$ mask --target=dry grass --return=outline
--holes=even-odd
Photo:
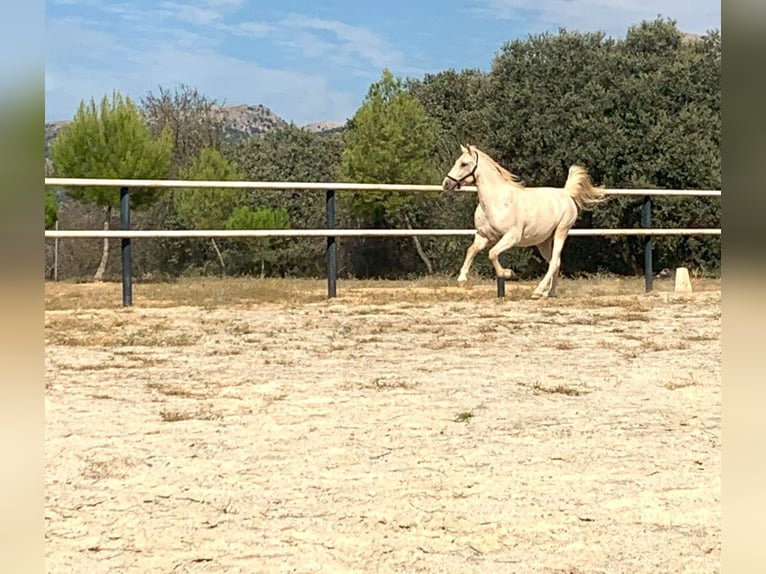
[[[688,342],[684,340],[666,341],[659,341],[652,339],[647,339],[641,342],[641,346],[642,350],[652,352],[667,351],[688,349],[690,346]]]
[[[587,391],[566,385],[561,384],[551,387],[545,386],[539,383],[534,383],[531,387],[536,393],[559,394],[570,396],[581,396],[589,393]]]
[[[163,422],[176,422],[190,420],[199,420],[206,421],[223,419],[222,415],[213,411],[211,406],[205,405],[192,410],[181,410],[161,409],[159,413]]]
[[[53,345],[102,347],[130,347],[134,346],[165,347],[194,345],[202,337],[198,332],[168,330],[168,325],[163,321],[137,317],[127,309],[105,314],[104,312],[86,313],[82,312],[46,314],[45,327],[45,343]]]
[[[168,283],[135,283],[133,290],[134,307],[157,308],[184,306],[212,309],[222,307],[274,304],[288,307],[326,301],[326,279],[190,278]],[[454,277],[433,276],[411,280],[392,281],[342,279],[338,281],[338,300],[366,304],[406,303],[415,304],[446,302],[484,301],[497,303],[495,280],[487,278],[471,280],[468,288],[457,287]],[[572,306],[572,299],[577,300],[576,307],[586,309],[614,306],[633,311],[646,311],[643,277],[598,276],[572,279],[561,278],[557,297],[540,303],[555,306]],[[86,283],[45,282],[45,310],[122,309],[121,282]],[[506,301],[527,300],[536,284],[536,280],[506,283]],[[696,292],[720,291],[720,279],[694,279],[693,286]],[[654,284],[655,293],[673,292],[672,280],[657,280]]]
[[[189,398],[206,396],[201,393],[196,392],[176,383],[163,383],[151,382],[146,385],[148,389],[153,390],[159,393],[167,396],[182,397],[187,397]]]
[[[409,380],[398,377],[390,377],[374,377],[372,380],[360,383],[358,382],[347,382],[339,386],[344,389],[348,390],[353,389],[373,389],[377,390],[398,389],[410,389],[415,388],[418,384]]]
[[[154,356],[146,354],[146,350],[140,353],[133,351],[124,351],[120,350],[115,353],[116,357],[121,357],[128,361],[128,364],[121,363],[120,368],[141,369],[161,365],[167,363],[169,358],[165,356]]]
[[[125,457],[116,457],[106,458],[88,457],[84,460],[85,466],[82,472],[83,477],[96,480],[108,478],[124,478],[127,474],[126,470],[134,465],[133,461]]]
[[[467,422],[471,420],[474,416],[473,412],[468,411],[464,411],[456,414],[454,418],[454,422]]]
[[[685,379],[676,380],[668,381],[661,382],[661,386],[669,390],[675,390],[688,387],[696,386],[698,383],[692,379],[689,378]]]
[[[557,341],[557,342],[553,344],[553,347],[560,350],[572,350],[576,348],[576,345],[570,341],[566,340],[562,340],[564,341]]]

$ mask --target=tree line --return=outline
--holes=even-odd
[[[458,154],[461,142],[478,145],[530,186],[563,186],[570,164],[584,164],[597,184],[617,188],[720,189],[720,101],[721,37],[717,29],[697,38],[682,33],[672,21],[659,18],[632,26],[624,38],[614,39],[601,32],[560,31],[506,42],[492,60],[490,70],[449,70],[416,78],[398,78],[386,69],[371,86],[361,106],[341,131],[313,133],[292,125],[238,141],[229,137],[216,102],[188,86],[148,94],[137,103],[116,93],[100,102],[82,102],[72,122],[62,129],[51,147],[52,175],[67,177],[400,183],[439,183]],[[200,189],[144,190],[131,190],[134,227],[147,229],[262,228],[319,228],[325,225],[324,195],[313,191]],[[202,239],[157,239],[136,241],[133,248],[137,275],[148,280],[200,274],[275,276],[322,276],[324,241],[316,238]],[[465,237],[345,238],[337,242],[340,276],[401,278],[429,273],[456,274],[470,240]],[[472,226],[476,197],[472,194],[338,192],[338,227],[359,228],[466,228]],[[642,272],[643,251],[641,238],[594,236],[569,240],[563,256],[564,274],[604,272],[630,274]],[[120,193],[112,188],[67,188],[46,192],[46,228],[59,219],[64,227],[110,226]],[[720,274],[720,237],[671,237],[655,238],[657,269],[686,265],[703,274]],[[119,262],[107,255],[118,247],[105,241],[76,239],[61,242],[59,277],[108,277],[119,273]],[[661,197],[654,202],[653,222],[656,227],[720,227],[720,197],[679,198]],[[607,202],[582,215],[575,227],[638,227],[642,197],[612,196]],[[533,249],[511,249],[507,258],[519,277],[536,276],[543,270],[543,261]],[[489,276],[492,267],[479,257],[473,272]]]

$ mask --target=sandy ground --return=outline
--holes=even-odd
[[[670,294],[543,301],[509,300],[365,303],[339,300],[293,305],[46,310],[46,559],[49,573],[244,572],[404,572],[667,573],[720,571],[721,388],[720,291],[683,296]]]

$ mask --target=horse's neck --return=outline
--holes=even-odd
[[[483,210],[487,213],[503,208],[507,208],[514,200],[517,189],[504,179],[502,175],[490,165],[485,168],[477,171],[476,186],[478,191],[479,201]]]

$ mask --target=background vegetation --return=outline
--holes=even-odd
[[[342,129],[316,133],[291,125],[280,125],[263,134],[235,137],[222,119],[219,104],[187,86],[148,95],[137,104],[117,94],[98,105],[85,103],[51,144],[49,173],[57,176],[137,177],[271,181],[439,183],[459,152],[459,143],[473,143],[484,149],[531,186],[562,186],[570,163],[583,163],[599,184],[614,188],[721,189],[720,106],[721,40],[718,30],[701,37],[683,34],[672,21],[659,19],[635,24],[621,40],[599,33],[560,30],[506,43],[492,60],[490,70],[448,70],[418,78],[397,78],[385,69],[355,114]],[[133,224],[137,229],[253,228],[315,228],[325,226],[323,193],[308,191],[135,190]],[[135,272],[144,280],[196,275],[323,276],[324,239],[263,239],[153,239],[134,242]],[[338,242],[340,276],[401,278],[437,273],[456,274],[470,240],[464,236],[439,238],[345,239]],[[337,214],[339,227],[472,227],[475,195],[405,194],[341,192]],[[580,237],[569,240],[562,261],[565,275],[606,272],[629,275],[641,272],[643,259],[641,238]],[[110,223],[119,190],[51,189],[46,197],[45,226],[94,229]],[[686,265],[704,276],[720,274],[720,237],[670,237],[655,239],[655,269]],[[119,246],[79,239],[60,241],[58,278],[113,277],[119,275],[119,258],[103,255]],[[652,219],[657,227],[720,227],[720,198],[656,198]],[[582,216],[577,227],[637,227],[640,221],[641,198],[615,197]],[[507,257],[521,278],[539,275],[543,262],[533,249],[513,249]],[[474,273],[491,274],[485,257],[477,257]],[[52,272],[52,241],[46,241],[46,275]]]

